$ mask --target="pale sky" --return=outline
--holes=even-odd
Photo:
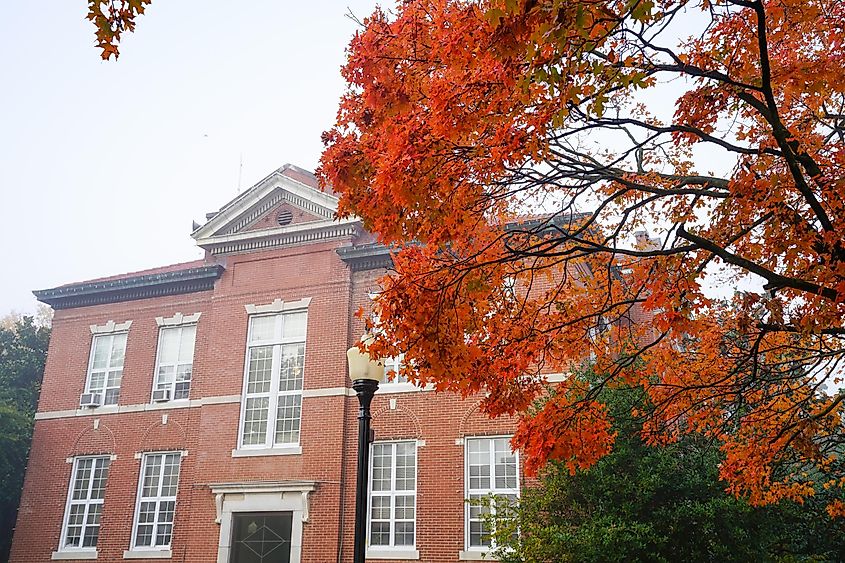
[[[338,71],[345,58],[345,47],[358,26],[344,15],[350,11],[362,19],[371,13],[377,0],[326,0],[311,2],[204,0],[156,0],[139,20],[136,32],[124,37],[119,61],[102,62],[94,46],[93,27],[85,18],[87,0],[49,0],[29,3],[0,0],[0,277],[0,316],[11,310],[33,312],[36,304],[30,290],[194,259],[203,256],[190,239],[191,224],[236,196],[242,154],[241,190],[247,188],[286,162],[314,171],[321,151],[320,133],[332,126],[344,84]]]

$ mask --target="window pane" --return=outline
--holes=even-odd
[[[179,352],[179,339],[180,327],[173,328],[161,328],[159,336],[159,362],[162,364],[172,364],[178,362]]]
[[[279,388],[280,391],[293,391],[302,389],[304,358],[304,344],[299,344],[295,345],[287,345],[281,347],[282,358],[281,363],[280,383]]]
[[[101,505],[98,504],[90,506],[82,543],[82,547],[95,547],[97,543],[99,529]]]
[[[276,425],[275,443],[280,444],[299,443],[299,437],[301,410],[301,395],[283,395],[278,398]]]
[[[398,520],[414,520],[415,496],[397,496],[395,499],[395,512],[394,517]]]
[[[185,382],[180,382],[176,383],[174,393],[174,399],[184,399],[189,398],[190,386],[190,381]]]
[[[116,370],[112,370],[107,373],[106,383],[106,387],[113,388],[120,387],[122,376],[122,369],[118,369]]]
[[[168,389],[173,381],[176,372],[176,368],[173,364],[159,367],[157,378],[157,388]]]
[[[250,349],[250,355],[247,386],[247,392],[248,394],[269,392],[271,387],[273,346],[264,346],[262,347],[255,347]]]
[[[306,332],[307,316],[307,312],[298,312],[284,315],[284,332],[283,337],[287,339],[304,339]]]
[[[108,365],[108,361],[111,338],[110,336],[95,336],[93,344],[94,352],[92,367],[95,370],[100,370],[105,369]]]
[[[117,404],[119,399],[119,388],[115,389],[110,389],[105,392],[103,404],[108,405]]]
[[[371,525],[371,545],[376,546],[390,546],[390,522],[373,522]]]
[[[113,340],[110,360],[109,365],[110,368],[118,368],[122,369],[124,362],[124,356],[127,337],[127,333],[115,334]]]
[[[178,363],[192,363],[194,354],[196,331],[196,325],[190,325],[182,327],[182,331],[178,357]]]
[[[105,381],[106,373],[101,371],[99,372],[92,372],[89,379],[89,392],[94,393],[101,393],[105,386]]]
[[[151,455],[146,457],[144,476],[142,491],[142,497],[154,497],[158,496],[160,479],[160,473],[162,460],[162,456],[158,455]]]
[[[263,397],[251,398],[246,399],[243,440],[243,445],[253,445],[265,443],[267,430],[268,419],[269,401],[269,397]]]
[[[394,541],[394,545],[399,546],[414,546],[414,532],[415,522],[396,522],[396,531]]]
[[[90,496],[91,499],[103,499],[105,494],[105,488],[110,462],[110,458],[101,458],[96,460],[95,468]]]
[[[88,498],[89,484],[93,463],[93,459],[82,459],[78,461],[77,469],[73,489],[72,500],[83,500]]]
[[[174,456],[167,456],[164,469],[160,494],[161,497],[176,496],[179,473],[179,459]]]
[[[371,518],[374,520],[390,520],[390,496],[374,496],[371,500]]]
[[[250,318],[250,342],[277,341],[276,330],[278,315],[270,315],[268,316],[258,316]]]

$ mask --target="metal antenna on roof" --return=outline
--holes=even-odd
[[[242,152],[240,153],[239,170],[238,181],[237,192],[240,193],[241,189],[242,170],[243,168],[243,154]]]

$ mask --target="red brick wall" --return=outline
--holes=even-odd
[[[223,482],[300,480],[317,481],[317,490],[310,495],[310,520],[303,525],[302,562],[321,563],[336,561],[341,547],[343,563],[352,561],[357,433],[357,398],[339,395],[302,398],[301,455],[232,458],[232,451],[238,443],[239,402],[137,412],[107,413],[105,407],[94,415],[37,420],[11,559],[15,563],[46,562],[58,546],[71,468],[65,459],[77,455],[104,453],[117,455],[110,468],[98,546],[99,561],[122,561],[123,551],[129,548],[140,466],[136,453],[159,450],[188,450],[182,461],[172,548],[174,561],[195,562],[216,561],[219,530],[210,484]],[[57,311],[38,412],[74,411],[85,383],[91,340],[89,325],[131,320],[120,398],[120,405],[149,404],[159,330],[154,317],[202,312],[197,331],[191,399],[242,394],[248,316],[244,305],[309,298],[304,387],[308,389],[349,388],[344,351],[363,333],[363,320],[351,317],[356,308],[369,306],[368,294],[382,271],[352,273],[334,252],[342,241],[230,256],[226,261],[226,270],[212,291]],[[375,397],[373,426],[378,440],[409,438],[426,442],[418,449],[417,546],[423,561],[456,561],[464,545],[464,449],[456,440],[465,436],[510,434],[512,420],[489,421],[477,412],[476,401],[461,401],[455,396],[418,391]],[[391,410],[389,398],[396,398],[396,408]]]

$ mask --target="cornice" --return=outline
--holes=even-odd
[[[56,309],[63,309],[174,295],[205,291],[213,289],[215,281],[222,275],[224,268],[221,264],[195,268],[108,280],[77,283],[50,289],[32,291],[36,298]]]
[[[347,219],[339,221],[329,220],[322,222],[304,223],[271,229],[264,231],[249,231],[230,235],[214,236],[197,240],[197,245],[215,255],[220,255],[261,250],[267,250],[282,247],[323,242],[323,241],[356,235],[359,229],[359,222],[355,219]]]
[[[375,269],[388,268],[393,265],[392,259],[390,253],[390,249],[384,245],[379,243],[372,243],[370,244],[337,248],[337,253],[342,260],[354,271],[361,271]]]

